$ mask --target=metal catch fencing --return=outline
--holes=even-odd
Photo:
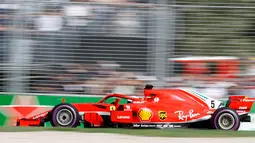
[[[1,10],[1,37],[0,62],[1,66],[0,75],[0,92],[64,94],[103,95],[113,92],[123,93],[133,95],[143,95],[144,84],[152,84],[158,87],[176,88],[180,87],[193,89],[217,98],[226,97],[231,94],[237,94],[254,95],[254,64],[252,60],[255,54],[253,29],[255,21],[254,14],[255,7],[248,4],[245,6],[238,4],[233,5],[178,2],[168,4],[136,3],[114,3],[82,2],[42,2],[28,1],[18,3],[2,4]]]

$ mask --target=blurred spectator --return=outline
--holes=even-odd
[[[137,16],[135,12],[134,12],[130,9],[126,9],[125,11],[123,10],[117,14],[116,20],[114,22],[116,26],[115,30],[117,35],[134,35],[134,36],[142,32],[140,31],[142,28],[141,26],[139,17]]]
[[[118,4],[122,3],[126,3],[128,1],[126,0],[90,0],[90,2],[94,2],[103,3],[118,3]]]
[[[16,9],[15,5],[9,4],[4,4],[6,5],[1,5],[0,10],[0,68],[0,92],[4,90],[4,85],[5,83],[3,79],[6,78],[6,69],[4,65],[6,62],[7,61],[9,52],[8,53],[8,48],[10,44],[10,30],[13,28],[11,24],[12,24],[12,17],[13,13]]]
[[[35,27],[38,32],[37,33],[37,39],[34,51],[35,57],[35,62],[47,63],[52,62],[54,63],[62,59],[59,59],[57,55],[58,53],[58,49],[61,48],[60,39],[60,35],[59,37],[62,27],[63,23],[63,19],[62,14],[60,11],[60,7],[52,6],[45,6],[43,10],[41,11],[39,15],[35,20]]]
[[[255,76],[255,61],[251,61],[248,66],[247,69],[247,75],[250,75]]]
[[[111,5],[110,5],[97,4],[93,5],[92,15],[92,20],[88,28],[90,34],[97,35],[107,34],[107,35],[111,34],[112,30],[116,27],[113,27],[113,22],[116,18],[117,10],[117,6]],[[103,3],[110,3],[113,1],[106,1]],[[100,1],[95,1],[98,2]]]
[[[239,95],[243,95],[241,86],[236,85],[232,85],[234,86],[231,86],[227,88],[227,92],[228,96]]]
[[[87,26],[92,15],[92,7],[90,5],[86,4],[87,5],[80,3],[72,3],[74,4],[69,4],[64,6],[63,8],[63,12],[65,16],[65,25],[68,26]],[[82,2],[84,1],[78,0],[73,0],[70,2]]]
[[[4,8],[0,8],[0,64],[4,62],[5,59],[6,61],[7,56],[9,41],[10,39],[8,38],[9,32],[8,32],[11,28],[11,24],[13,9],[9,8],[11,7],[6,7]]]
[[[38,31],[43,32],[51,32],[60,31],[62,29],[63,21],[62,14],[60,12],[59,7],[53,7],[47,6],[49,7],[46,7],[36,20],[35,23],[35,25]]]

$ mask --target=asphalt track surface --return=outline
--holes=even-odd
[[[1,139],[1,143],[206,143],[237,143],[244,142],[251,143],[255,141],[255,138],[177,138],[155,137],[140,137],[136,136],[120,135],[113,134],[95,133],[89,133],[67,132],[45,131],[41,131],[43,132],[1,132],[0,135]]]

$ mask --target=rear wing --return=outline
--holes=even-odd
[[[245,114],[249,113],[254,103],[255,99],[255,98],[249,98],[248,96],[240,95],[236,95],[234,96],[229,96],[228,101],[227,99],[226,107],[228,107],[237,111],[239,115],[241,114]]]

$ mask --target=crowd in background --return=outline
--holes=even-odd
[[[50,76],[46,78],[39,81],[37,80],[33,86],[34,92],[45,93],[61,93],[78,94],[101,95],[105,95],[109,93],[121,93],[131,95],[143,96],[143,89],[146,84],[153,84],[157,88],[181,88],[190,90],[194,90],[212,97],[219,98],[226,98],[231,95],[245,95],[255,97],[255,71],[255,66],[254,62],[250,62],[243,74],[234,75],[234,77],[228,78],[216,78],[217,75],[208,74],[194,75],[181,75],[169,77],[163,79],[153,76],[146,76],[145,74],[132,72],[119,72],[118,69],[122,66],[115,63],[109,62],[99,62],[93,66],[89,65],[76,64],[63,66],[63,64],[56,69],[57,66],[51,66],[55,68],[40,68],[46,70],[40,73],[46,73],[46,71],[54,71],[57,73],[49,73]],[[39,73],[38,71],[35,73]]]
[[[247,61],[246,65],[248,65],[240,75],[235,75],[235,78],[229,78],[219,79],[210,74],[194,75],[181,75],[168,77],[163,79],[152,76],[148,76],[142,72],[137,72],[133,71],[127,72],[118,70],[124,66],[117,61],[112,62],[106,61],[98,61],[95,63],[88,63],[82,60],[84,56],[71,52],[78,47],[84,47],[83,39],[87,36],[118,35],[140,36],[142,37],[146,36],[147,32],[149,16],[147,15],[148,9],[141,7],[138,13],[135,9],[127,6],[117,7],[112,6],[71,4],[65,5],[45,5],[38,12],[37,7],[33,7],[27,8],[28,12],[23,11],[26,17],[16,17],[14,22],[11,16],[15,16],[12,10],[1,9],[0,14],[0,42],[1,46],[0,51],[0,64],[8,63],[8,44],[12,42],[22,45],[22,43],[32,41],[34,56],[35,54],[34,62],[40,64],[33,68],[28,79],[30,92],[39,93],[56,93],[94,95],[103,95],[114,92],[142,96],[143,94],[143,89],[146,84],[152,84],[156,87],[171,88],[183,88],[195,90],[213,97],[220,98],[228,97],[230,95],[242,95],[255,96],[255,65],[253,61]],[[118,3],[127,4],[134,3],[156,3],[152,0],[72,0],[72,2],[85,2]],[[28,31],[23,32],[18,30],[20,26]],[[9,41],[11,37],[17,37],[16,41]],[[57,49],[60,48],[66,52],[60,53]],[[0,78],[4,78],[5,74],[0,73]],[[16,29],[15,33],[9,33],[12,29]],[[82,58],[75,63],[76,58]],[[144,8],[145,13],[141,12]],[[52,64],[46,63],[50,61]],[[1,73],[5,70],[0,70]]]
[[[84,63],[84,55],[78,54],[82,52],[86,55],[87,53],[83,51],[86,44],[83,40],[90,36],[101,36],[105,35],[124,36],[133,35],[142,36],[146,35],[144,28],[147,22],[143,20],[144,14],[140,15],[136,12],[134,7],[127,5],[133,3],[147,3],[153,1],[143,0],[69,0],[63,1],[44,2],[38,1],[38,4],[34,1],[25,3],[17,3],[12,4],[11,0],[4,4],[0,3],[0,45],[0,63],[1,67],[0,72],[0,91],[6,91],[2,87],[8,83],[8,77],[10,74],[10,62],[17,60],[16,65],[24,65],[27,64],[20,60],[30,62],[30,58],[33,58],[33,64],[50,63]],[[23,48],[24,50],[20,52],[23,57],[14,58],[12,52],[19,48]],[[139,7],[139,9],[143,10],[145,6]],[[117,7],[112,3],[118,3]],[[32,53],[33,57],[27,56]],[[148,10],[146,6],[144,10]],[[93,2],[91,4],[87,2]],[[93,50],[93,45],[91,47]]]

